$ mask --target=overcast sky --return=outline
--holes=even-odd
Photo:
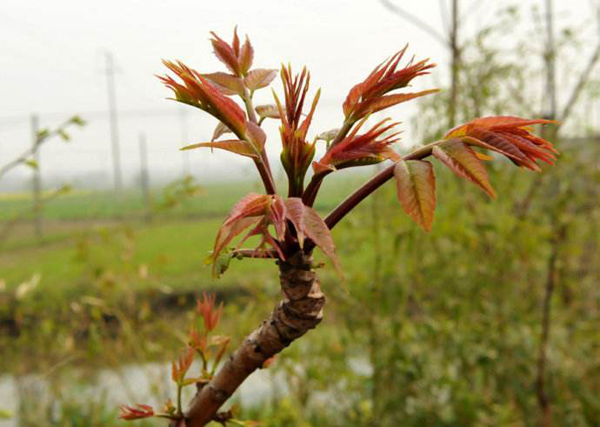
[[[180,59],[202,72],[218,71],[223,68],[212,55],[208,31],[213,30],[229,41],[236,23],[241,34],[248,33],[255,48],[255,66],[269,68],[289,61],[295,69],[305,65],[311,70],[313,87],[322,87],[323,93],[312,131],[317,132],[339,126],[341,119],[341,103],[350,87],[364,78],[374,66],[407,43],[418,58],[429,57],[440,65],[439,76],[423,79],[416,87],[432,87],[434,78],[442,82],[448,57],[442,46],[422,31],[391,13],[377,0],[268,0],[264,1],[120,0],[89,1],[79,0],[3,0],[0,4],[0,35],[2,42],[0,92],[0,164],[27,147],[31,139],[29,116],[37,112],[43,125],[52,125],[76,112],[90,122],[84,130],[73,130],[73,142],[68,146],[57,141],[49,142],[42,151],[42,170],[45,175],[69,177],[87,172],[104,174],[110,180],[111,166],[105,70],[105,53],[111,52],[118,68],[116,76],[122,161],[127,177],[131,178],[138,170],[138,133],[147,133],[152,171],[157,174],[181,174],[184,156],[178,150],[186,133],[187,143],[208,140],[216,122],[198,110],[190,110],[182,117],[182,108],[165,98],[170,94],[154,77],[154,73],[163,73],[160,58]],[[209,174],[250,170],[249,161],[228,154],[193,151],[191,155],[192,166],[197,176],[204,180]],[[471,15],[464,21],[468,32],[493,20],[498,6],[510,2],[497,0],[464,0],[461,7]],[[443,32],[444,26],[438,0],[391,0]],[[560,25],[582,22],[589,17],[589,0],[555,0]],[[407,123],[411,110],[407,105],[393,109],[393,117]],[[276,127],[273,123],[267,126],[272,152],[277,150]],[[24,169],[11,173],[13,179],[27,179],[31,171]],[[257,101],[270,102],[270,93],[263,91]],[[528,8],[542,0],[527,0],[519,2]]]

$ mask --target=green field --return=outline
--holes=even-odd
[[[182,199],[178,205],[168,209],[156,209],[150,222],[143,221],[144,213],[141,194],[132,191],[126,192],[117,202],[113,193],[97,193],[77,191],[54,200],[43,209],[44,235],[41,243],[35,239],[31,219],[28,215],[15,225],[6,241],[0,243],[0,277],[8,289],[12,289],[37,274],[41,275],[39,286],[52,292],[69,292],[85,286],[91,264],[101,265],[104,269],[122,272],[134,267],[146,269],[156,280],[133,280],[133,287],[165,286],[181,289],[202,289],[244,284],[270,262],[239,262],[234,259],[235,267],[220,280],[214,279],[204,261],[211,250],[218,228],[232,206],[247,192],[262,190],[253,184],[233,183],[205,186],[199,195]],[[364,176],[351,175],[323,185],[324,203],[318,203],[316,208],[324,213],[330,210],[350,192],[351,188],[364,180]],[[27,196],[0,197],[0,215],[5,221],[30,207],[31,201]],[[164,196],[160,190],[155,192],[156,205]],[[81,250],[88,251],[86,260],[82,260]],[[130,251],[124,261],[121,252]]]
[[[385,418],[384,426],[439,426],[536,425],[539,417],[535,386],[541,331],[541,309],[548,278],[556,275],[556,292],[553,299],[548,375],[557,425],[595,425],[600,416],[600,381],[598,260],[600,212],[585,192],[555,194],[552,181],[541,181],[525,216],[516,215],[535,178],[501,164],[490,166],[490,178],[501,197],[494,201],[442,169],[437,176],[438,204],[433,230],[426,234],[401,212],[392,183],[385,186],[333,231],[345,278],[340,278],[317,250],[316,261],[325,261],[325,268],[317,270],[328,300],[323,324],[283,352],[273,370],[287,381],[288,395],[255,408],[244,407],[245,418],[267,420],[273,427],[338,426],[363,427]],[[49,203],[44,211],[44,236],[41,242],[35,240],[31,218],[21,219],[0,247],[0,372],[16,375],[38,372],[53,378],[49,403],[34,401],[30,405],[48,410],[56,399],[87,420],[101,416],[114,421],[115,404],[98,401],[100,413],[88,414],[89,404],[79,396],[78,389],[95,390],[87,376],[106,368],[119,372],[130,364],[168,363],[186,341],[196,297],[203,291],[216,292],[226,302],[220,331],[237,343],[264,320],[280,297],[277,270],[271,260],[233,260],[229,270],[219,279],[212,278],[210,266],[204,264],[219,227],[231,206],[248,191],[261,191],[256,184],[229,184],[207,185],[204,192],[167,209],[154,209],[152,221],[146,221],[141,196],[134,191],[124,194],[118,207],[112,194],[74,192]],[[326,181],[318,209],[324,215],[366,177],[341,173],[337,180]],[[4,221],[32,204],[25,195],[0,199]],[[576,166],[579,175],[565,171],[577,185],[595,192],[597,179],[587,179]],[[308,392],[331,395],[327,405],[308,399]],[[166,378],[151,393],[164,398]],[[562,223],[569,228],[563,240],[556,240]],[[154,190],[155,205],[162,203],[163,190]],[[23,388],[21,401],[31,401],[31,392]],[[19,408],[20,419],[31,410]],[[74,386],[74,372],[82,373]],[[558,247],[558,262],[551,265]],[[101,421],[94,425],[118,425]]]

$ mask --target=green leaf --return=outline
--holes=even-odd
[[[47,129],[42,129],[37,132],[37,137],[38,141],[44,140],[45,139],[50,135],[50,131]]]
[[[404,211],[420,225],[425,231],[430,232],[433,221],[436,202],[435,189],[435,178],[432,165],[429,161],[413,160],[401,160],[396,163],[394,170],[394,176],[396,181],[398,198]]]
[[[57,133],[62,140],[66,142],[70,141],[70,136],[63,128],[57,130]]]
[[[76,115],[72,117],[71,117],[69,121],[70,123],[80,127],[85,126],[86,123],[80,116]]]
[[[37,170],[39,169],[39,165],[37,161],[33,159],[27,159],[24,164],[32,168],[33,169]]]

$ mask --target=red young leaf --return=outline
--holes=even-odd
[[[232,133],[232,132],[226,125],[221,122],[219,122],[215,128],[213,132],[213,134],[211,140],[214,141],[226,133]]]
[[[246,230],[255,225],[262,220],[263,216],[250,216],[252,217],[241,218],[228,225],[223,225],[219,231],[216,239],[212,255],[213,265],[213,276],[219,276],[216,272],[216,261],[221,253],[233,239],[241,234]]]
[[[262,119],[267,118],[280,119],[281,117],[277,105],[273,104],[269,104],[265,105],[260,105],[255,107],[256,112]]]
[[[183,382],[185,375],[191,366],[194,359],[195,354],[195,350],[191,347],[187,347],[185,351],[181,353],[176,361],[172,361],[172,380],[179,384]]]
[[[204,83],[203,87],[209,104],[212,108],[207,111],[218,118],[238,135],[244,135],[246,128],[246,116],[242,109],[231,99],[223,95],[211,85],[205,81],[203,77],[198,78]]]
[[[254,56],[254,50],[247,35],[245,41],[240,50],[239,58],[240,70],[243,75],[246,75],[250,69],[252,65]]]
[[[203,292],[203,300],[197,299],[197,310],[200,315],[202,315],[203,320],[206,331],[211,331],[215,329],[218,325],[223,309],[223,302],[221,302],[215,310],[216,296],[214,293],[209,298],[206,293],[207,292]]]
[[[432,165],[429,161],[413,160],[401,160],[396,163],[394,170],[394,176],[396,181],[398,198],[405,212],[419,224],[425,231],[430,232],[433,220],[436,201],[435,192],[435,178]]]
[[[329,229],[326,224],[316,211],[309,207],[305,206],[304,211],[305,211],[304,218],[304,233],[309,238],[331,259],[337,271],[341,273],[342,270],[335,252],[335,247],[333,238]]]
[[[133,420],[146,418],[154,416],[154,412],[152,407],[148,405],[136,404],[135,407],[125,405],[121,405],[119,408],[120,411],[119,418],[126,420]]]
[[[240,200],[233,208],[221,227],[216,238],[212,256],[214,262],[217,259],[220,253],[233,239],[244,231],[257,223],[263,218],[272,199],[272,196],[250,193]]]
[[[234,30],[234,41],[231,46],[213,32],[210,33],[214,38],[210,40],[213,46],[214,52],[218,59],[229,68],[232,73],[239,76],[240,74],[240,65],[238,59],[238,52],[236,52],[234,48],[237,40],[238,50],[239,48],[239,40],[237,36],[237,32]]]
[[[536,162],[538,159],[552,165],[555,159],[554,154],[558,153],[550,142],[531,134],[531,126],[538,124],[551,124],[557,122],[541,119],[526,119],[509,116],[493,116],[475,119],[468,123],[457,127],[448,132],[445,137],[446,139],[461,138],[465,143],[478,146],[501,153],[517,165],[537,171],[542,171]]]
[[[217,273],[217,260],[220,254],[234,238],[249,229],[248,233],[238,243],[237,248],[248,238],[259,234],[262,239],[256,250],[264,250],[267,245],[271,246],[278,254],[281,259],[285,259],[285,255],[281,250],[279,243],[269,232],[269,226],[273,224],[278,240],[284,240],[286,231],[286,205],[278,195],[264,195],[252,193],[242,198],[234,207],[224,222],[217,236],[212,256],[213,262],[213,275]]]
[[[216,73],[205,74],[201,75],[205,78],[224,95],[243,95],[245,87],[244,82],[241,78],[226,73],[220,72],[214,72]]]
[[[268,216],[269,220],[274,226],[277,237],[280,241],[283,241],[285,237],[286,225],[286,206],[283,200],[278,196],[274,196],[273,201],[269,209]]]
[[[362,102],[355,112],[358,117],[363,117],[367,115],[390,107],[416,98],[439,92],[439,89],[432,89],[414,93],[398,94],[383,96]]]
[[[295,227],[299,245],[303,248],[305,236],[310,238],[332,261],[336,269],[341,273],[341,268],[335,252],[335,247],[332,235],[329,229],[323,220],[315,210],[307,206],[303,203],[301,198],[292,197],[285,200],[286,212],[286,217]]]
[[[305,206],[301,198],[293,197],[285,200],[286,210],[286,215],[287,219],[291,221],[295,228],[299,245],[302,249],[304,245],[304,238],[305,222],[304,218],[305,214]]]
[[[366,133],[359,135],[357,133],[368,118],[364,118],[352,131],[352,132],[341,141],[335,145],[331,146],[323,157],[318,161],[313,162],[313,168],[316,173],[320,173],[325,171],[339,169],[351,166],[358,166],[378,163],[386,159],[397,160],[400,156],[389,146],[399,140],[395,137],[400,133],[397,132],[381,137],[385,133],[389,131],[399,123],[395,123],[385,124],[390,119],[385,119],[379,122],[375,125]]]
[[[310,79],[310,73],[304,68],[301,73],[293,76],[291,66],[281,68],[281,75],[285,98],[285,106],[283,106],[275,94],[275,99],[281,118],[281,124],[280,131],[283,148],[281,155],[281,160],[290,182],[290,195],[295,196],[299,195],[306,172],[314,156],[316,144],[306,141],[307,132],[320,96],[320,89],[315,95],[310,110],[305,119],[301,122],[304,104],[309,87]]]
[[[251,68],[254,56],[254,50],[247,36],[243,45],[240,48],[240,41],[237,32],[237,28],[236,26],[232,43],[228,44],[213,32],[210,33],[213,37],[211,40],[214,50],[214,52],[218,59],[226,65],[234,75],[241,77],[245,76]]]
[[[250,193],[237,202],[224,222],[224,225],[229,225],[241,218],[255,216],[264,215],[271,201],[272,197],[268,195]]]
[[[488,139],[493,143],[491,144],[481,139],[476,138],[471,136],[465,136],[460,139],[467,144],[476,146],[492,151],[502,154],[507,157],[513,160],[517,161],[522,159],[525,155],[516,147],[514,145],[503,139],[494,137]],[[487,131],[482,130],[483,132]]]
[[[259,126],[252,122],[247,122],[247,138],[250,143],[255,147],[258,152],[262,152],[263,151],[266,139],[266,134]]]
[[[491,197],[495,199],[496,195],[489,181],[485,167],[470,147],[458,139],[449,139],[433,147],[432,154],[458,175],[471,181],[484,190]]]
[[[246,86],[252,91],[254,91],[266,87],[274,80],[277,75],[278,70],[274,69],[254,69],[248,73],[244,80]]]
[[[202,109],[220,120],[240,138],[244,138],[246,129],[246,116],[243,110],[231,99],[224,95],[211,84],[199,73],[180,62],[174,63],[167,60],[162,62],[183,81],[183,85],[168,76],[158,77],[164,82],[166,86],[173,90],[176,96],[176,100]]]
[[[397,69],[399,63],[406,51],[407,46],[391,58],[374,69],[364,81],[354,86],[350,91],[343,105],[343,110],[346,118],[352,117],[355,120],[359,120],[370,112],[379,110],[403,101],[401,97],[394,100],[393,98],[382,101],[379,109],[374,109],[373,106],[369,107],[369,103],[373,103],[380,99],[385,94],[397,89],[403,88],[409,85],[412,79],[424,74],[428,74],[428,70],[436,65],[434,64],[428,64],[427,60],[421,61],[415,64],[410,61],[408,65],[401,69]],[[419,96],[427,94],[426,92],[422,92]]]
[[[248,157],[255,158],[259,157],[253,145],[247,141],[243,140],[225,140],[223,141],[207,142],[192,144],[181,148],[182,151],[206,147],[211,148],[215,148],[225,150],[237,154]]]
[[[475,128],[496,128],[500,127],[509,128],[518,128],[527,127],[538,124],[552,124],[557,123],[553,120],[537,119],[528,119],[512,116],[489,116],[485,117],[477,118],[468,123],[456,127],[449,131],[445,136],[445,138],[449,138],[468,135],[471,130]]]

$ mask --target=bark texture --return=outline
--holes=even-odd
[[[185,427],[200,427],[209,423],[218,410],[251,373],[262,367],[265,361],[280,352],[298,338],[317,326],[322,319],[325,296],[321,291],[319,282],[315,272],[311,268],[312,257],[301,251],[284,261],[279,261],[280,278],[282,298],[269,317],[259,327],[246,337],[240,346],[230,357],[214,378],[197,392],[185,414]]]

